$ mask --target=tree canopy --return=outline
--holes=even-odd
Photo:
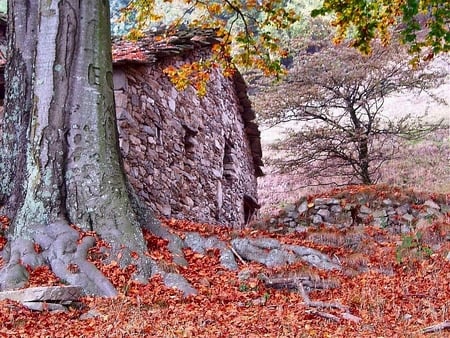
[[[410,51],[417,55],[423,50],[427,53],[425,57],[429,58],[441,52],[448,52],[450,48],[450,3],[446,0],[383,0],[369,1],[351,0],[347,1],[335,0],[324,0],[321,8],[312,11],[313,16],[322,15],[330,13],[334,15],[333,25],[337,27],[336,41],[342,41],[350,32],[353,39],[353,46],[364,52],[370,52],[370,42],[377,37],[386,44],[390,41],[393,29],[401,32],[402,41],[410,46]]]
[[[111,0],[116,12],[115,19],[120,21],[122,26],[129,28],[129,37],[136,39],[143,35],[145,30],[163,27],[168,30],[183,27],[200,27],[204,29],[215,29],[222,42],[215,47],[212,60],[181,69],[170,69],[167,73],[174,83],[180,88],[197,83],[200,94],[204,94],[206,88],[204,84],[208,78],[208,69],[219,64],[226,74],[231,74],[235,66],[262,70],[265,75],[278,76],[287,73],[280,61],[288,55],[286,37],[290,38],[306,34],[305,26],[308,21],[319,15],[325,16],[336,29],[334,42],[339,43],[351,38],[353,47],[364,53],[371,53],[371,41],[378,39],[385,45],[390,42],[393,34],[400,31],[402,42],[408,44],[412,54],[411,63],[417,64],[421,58],[429,59],[442,52],[448,52],[450,44],[449,21],[449,4],[446,0],[428,1],[388,1],[384,0],[366,1],[353,0],[349,1],[332,0],[318,1],[260,0],[241,1],[229,0],[222,1],[210,0],[204,1],[182,0],[135,0],[129,1]]]

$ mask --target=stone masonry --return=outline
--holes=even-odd
[[[255,117],[246,93],[246,85],[240,74],[236,74],[233,79],[226,78],[216,69],[212,69],[207,96],[199,97],[191,87],[183,91],[177,91],[162,70],[170,65],[177,67],[184,63],[208,57],[210,43],[197,44],[193,33],[169,44],[157,47],[153,44],[140,41],[138,45],[128,42],[116,42],[113,54],[115,62],[114,73],[115,96],[121,149],[128,178],[138,194],[148,203],[157,216],[193,220],[199,222],[240,226],[247,223],[258,207],[256,177],[261,175],[261,149],[258,126],[252,121]]]

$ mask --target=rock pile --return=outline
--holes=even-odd
[[[311,200],[302,199],[297,203],[288,204],[281,209],[277,216],[270,217],[268,221],[270,230],[275,231],[281,228],[286,228],[290,231],[302,231],[304,226],[317,225],[333,226],[339,228],[344,228],[359,225],[374,225],[383,228],[388,228],[398,233],[408,233],[421,223],[428,222],[443,216],[450,211],[450,204],[444,202],[440,203],[431,199],[411,201],[397,200],[389,198],[370,200],[366,197],[362,196],[357,200],[349,202],[346,198],[315,198]]]

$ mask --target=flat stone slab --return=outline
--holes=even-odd
[[[48,287],[35,287],[18,290],[6,291],[0,292],[0,300],[5,300],[7,299],[23,303],[28,302],[54,302],[73,301],[77,301],[82,295],[82,291],[81,287],[73,286],[50,286]]]
[[[22,304],[29,309],[35,311],[41,311],[39,312],[46,311],[59,311],[63,312],[67,311],[67,308],[63,305],[54,303],[38,302],[32,301],[34,302],[23,302]]]

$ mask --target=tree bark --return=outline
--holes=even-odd
[[[26,273],[21,264],[37,265],[48,262],[57,275],[70,283],[82,285],[88,293],[115,295],[114,288],[86,258],[87,251],[95,242],[89,237],[77,245],[77,235],[69,225],[73,223],[86,231],[94,231],[111,245],[109,257],[118,261],[124,266],[132,263],[138,266],[139,274],[145,281],[155,264],[144,255],[146,248],[141,229],[142,222],[161,236],[173,239],[166,230],[162,229],[151,213],[135,199],[125,176],[119,150],[114,101],[109,13],[109,2],[105,0],[15,1],[10,2],[8,11],[10,56],[7,68],[7,85],[6,106],[0,152],[0,168],[3,174],[0,184],[0,203],[4,204],[1,211],[12,219],[9,235],[10,246],[1,254],[8,263],[0,275],[0,288],[23,286]],[[27,252],[31,242],[39,243],[44,251],[40,254]],[[81,271],[74,274],[67,269],[70,264],[77,264]]]

